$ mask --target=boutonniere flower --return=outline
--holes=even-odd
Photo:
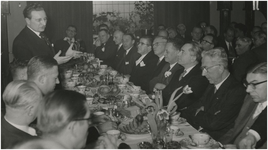
[[[140,63],[140,67],[144,67],[145,65],[143,61]]]
[[[183,89],[183,93],[185,94],[189,94],[194,92],[191,90],[191,86],[190,88],[187,84]]]
[[[173,72],[167,71],[166,71],[164,75],[165,75],[165,78],[169,77],[172,73]]]

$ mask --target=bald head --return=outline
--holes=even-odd
[[[122,42],[123,37],[124,33],[122,31],[118,30],[116,30],[113,35],[113,41],[114,41],[116,45],[120,45]]]
[[[160,36],[168,38],[168,32],[165,30],[161,30],[159,31],[157,36]]]

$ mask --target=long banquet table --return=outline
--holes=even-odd
[[[146,141],[150,142],[151,144],[152,140],[150,134],[145,134],[147,135],[130,135],[130,137],[126,136],[126,138],[123,142],[127,143],[133,149],[139,149],[139,143]],[[180,136],[173,135],[172,141],[180,141],[187,138],[189,139],[189,135],[192,135],[199,132],[189,124],[186,121],[185,123],[179,124],[177,125],[180,130],[181,131],[182,131],[184,135]],[[85,62],[81,60],[73,60],[71,62],[60,67],[61,74],[63,81],[67,79],[64,79],[64,72],[66,72],[66,70],[76,69],[77,71],[77,64],[83,65]],[[132,94],[131,91],[127,90],[128,89],[129,89],[131,85],[127,84],[127,87],[123,89],[120,90],[122,91],[118,94],[122,96],[123,96],[127,94],[131,95]],[[104,106],[105,107],[109,107],[113,108],[114,107],[113,105],[91,104],[89,106],[91,109],[95,107],[100,107]],[[82,69],[79,70],[85,73],[82,66]],[[75,87],[77,91],[77,89],[75,86],[74,89]],[[86,63],[89,64],[89,62]],[[144,95],[143,93],[142,95]]]

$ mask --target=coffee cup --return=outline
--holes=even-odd
[[[192,137],[192,141],[198,145],[202,145],[200,146],[205,145],[209,142],[210,139],[210,136],[208,134],[204,133],[195,133],[197,134],[193,134]]]
[[[79,85],[81,86],[77,86],[79,90],[79,92],[84,93],[85,93],[86,87],[85,85]]]
[[[87,102],[88,105],[92,105],[93,101],[93,97],[88,97],[86,98]]]
[[[108,130],[106,133],[110,136],[114,137],[118,139],[120,134],[120,131],[118,130]]]

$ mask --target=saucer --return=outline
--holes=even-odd
[[[211,139],[210,140],[206,145],[198,145],[196,146],[192,144],[192,140],[190,138],[186,138],[182,140],[181,139],[180,143],[182,147],[182,148],[189,149],[218,149],[219,147],[219,145],[215,140]]]

